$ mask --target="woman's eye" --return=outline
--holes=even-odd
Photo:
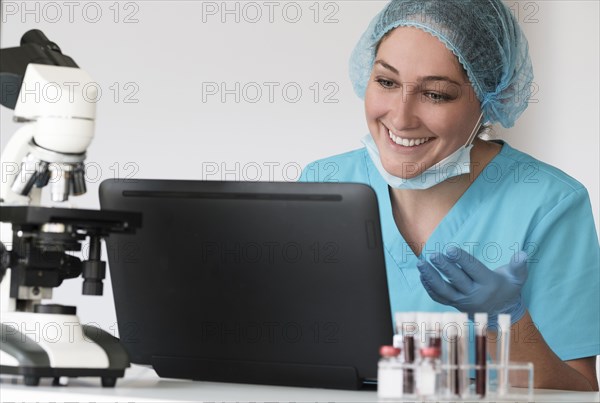
[[[451,98],[450,97],[444,94],[442,94],[434,92],[426,92],[425,91],[424,96],[428,98],[432,101],[437,103],[438,102],[442,102],[447,101]]]
[[[393,81],[381,78],[375,80],[377,81],[375,82],[379,83],[380,86],[386,89],[389,89],[394,88],[395,84]]]

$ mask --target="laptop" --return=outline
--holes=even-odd
[[[160,377],[200,380],[343,389],[358,389],[376,381],[379,346],[392,342],[393,330],[376,195],[370,187],[361,184],[136,180],[105,180],[100,187],[101,210],[142,212],[142,227],[134,236],[114,234],[107,239],[108,258],[120,337],[133,363],[152,366]]]

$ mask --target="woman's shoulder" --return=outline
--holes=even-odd
[[[485,170],[484,175],[489,177],[500,176],[511,185],[519,185],[514,188],[523,191],[530,190],[536,192],[542,192],[547,198],[553,194],[558,195],[565,195],[577,192],[587,192],[583,184],[560,169],[537,159],[529,154],[511,147],[508,143],[503,143],[501,151]]]
[[[310,163],[303,169],[300,179],[300,181],[313,182],[365,182],[367,178],[366,159],[368,156],[365,147],[358,149],[320,159]]]

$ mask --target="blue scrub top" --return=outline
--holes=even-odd
[[[588,194],[584,186],[563,172],[501,142],[502,150],[486,167],[438,225],[422,249],[424,259],[436,252],[444,252],[449,246],[457,246],[472,254],[491,269],[506,265],[517,251],[524,250],[529,256],[528,262],[529,275],[522,291],[522,297],[537,327],[552,350],[563,360],[576,359],[600,354],[600,249]],[[393,218],[388,186],[372,162],[365,148],[313,162],[303,170],[300,180],[311,182],[347,182],[368,184],[375,190],[378,199],[392,312],[413,311],[454,311],[452,307],[439,304],[431,299],[421,284],[416,266],[418,259],[400,233]],[[518,329],[521,336],[525,338],[532,329]]]

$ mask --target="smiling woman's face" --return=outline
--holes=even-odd
[[[393,175],[405,178],[414,177],[451,154],[466,143],[478,121],[481,112],[480,103],[463,69],[454,55],[444,44],[431,35],[419,29],[410,27],[399,27],[386,36],[380,44],[365,96],[365,107],[368,126],[378,148],[384,169]]]

